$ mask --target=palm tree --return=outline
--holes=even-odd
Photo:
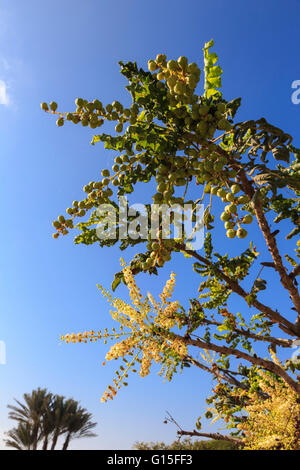
[[[51,450],[54,450],[57,443],[58,437],[63,434],[67,431],[67,424],[69,415],[73,400],[71,399],[66,400],[64,396],[55,396],[52,406],[53,413],[52,413],[54,425],[54,430],[52,440]]]
[[[73,399],[67,399],[63,396],[53,395],[45,389],[38,389],[29,394],[23,394],[25,404],[15,399],[17,406],[11,405],[7,405],[10,410],[9,417],[18,422],[18,426],[9,431],[7,435],[6,445],[21,450],[37,450],[38,443],[42,442],[41,446],[43,450],[47,450],[50,441],[52,440],[50,450],[55,450],[59,436],[66,435],[63,447],[63,451],[68,448],[71,439],[97,436],[90,431],[97,425],[91,421],[92,415],[87,410],[79,406],[79,403]]]
[[[18,450],[30,450],[34,443],[34,441],[31,424],[23,422],[20,422],[16,428],[14,428],[8,432],[6,434],[8,438],[5,441],[6,446],[14,448]]]
[[[32,439],[32,450],[37,450],[37,445],[42,436],[42,428],[41,430],[42,417],[46,410],[49,406],[51,402],[52,398],[52,394],[45,389],[37,388],[39,389],[35,390],[30,394],[25,393],[23,396],[24,398],[25,404],[15,399],[18,406],[8,405],[8,408],[12,410],[9,414],[10,418],[17,421],[18,423],[22,423],[26,424],[31,427]]]
[[[94,437],[97,435],[90,431],[98,424],[91,421],[92,415],[85,410],[85,409],[78,406],[78,402],[74,401],[67,420],[67,429],[65,441],[63,445],[62,450],[67,450],[68,447],[71,440],[74,439],[89,437]]]

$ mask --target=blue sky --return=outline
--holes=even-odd
[[[0,1],[0,127],[1,149],[0,167],[1,177],[0,194],[2,218],[0,292],[1,297],[0,340],[5,341],[7,349],[7,365],[0,365],[0,432],[8,430],[11,424],[7,418],[7,403],[38,386],[47,387],[53,392],[75,397],[93,414],[98,424],[99,438],[72,442],[72,448],[99,449],[130,448],[135,440],[173,440],[177,432],[173,426],[163,424],[165,410],[169,410],[183,427],[190,428],[204,409],[206,396],[211,386],[211,377],[190,369],[166,384],[155,373],[144,379],[134,376],[113,402],[101,405],[100,396],[113,377],[114,365],[101,366],[107,347],[99,343],[94,345],[59,345],[59,334],[111,325],[107,305],[95,287],[98,282],[109,288],[114,273],[119,269],[120,251],[116,248],[100,250],[96,247],[73,246],[72,235],[53,241],[51,221],[75,200],[81,198],[83,185],[94,179],[101,169],[110,166],[113,156],[99,144],[93,147],[89,144],[93,131],[69,125],[59,129],[52,118],[41,112],[39,102],[56,100],[62,110],[72,110],[77,96],[109,103],[116,99],[128,104],[129,96],[124,89],[125,81],[119,73],[118,61],[136,60],[142,67],[159,53],[166,53],[169,59],[184,55],[202,65],[202,46],[213,37],[223,72],[223,93],[228,100],[242,95],[243,101],[238,120],[257,119],[263,116],[295,137],[295,144],[299,146],[300,107],[291,103],[291,83],[300,78],[299,45],[299,23],[300,5],[298,0],[286,2],[275,0],[244,2],[233,0],[208,2],[200,0],[185,1],[171,0],[146,2],[142,1],[70,0],[59,1],[15,0],[10,2]],[[175,295],[181,300],[194,293],[200,280],[190,276],[191,269],[187,262],[177,258],[163,270],[160,280],[139,276],[139,285],[156,294],[172,269],[178,273]],[[276,305],[285,306],[280,291],[276,291]],[[248,242],[244,241],[234,248],[237,252]],[[274,292],[265,295],[274,303]],[[123,287],[119,289],[118,296],[126,295]],[[219,237],[220,247],[225,242]],[[261,242],[258,234],[258,248]]]

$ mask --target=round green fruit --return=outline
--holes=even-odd
[[[122,123],[118,123],[115,127],[115,131],[119,133],[121,133],[123,130],[123,125]]]
[[[230,214],[227,212],[223,212],[220,217],[221,220],[225,222],[229,221],[230,219]]]
[[[232,239],[235,238],[236,234],[236,231],[232,229],[228,229],[230,230],[227,230],[226,235],[227,237]]]
[[[244,228],[240,228],[236,231],[238,232],[236,233],[238,238],[242,239],[246,237],[248,233],[247,230],[243,229]]]
[[[224,188],[220,188],[217,192],[218,197],[225,197],[226,195],[226,190]]]
[[[58,127],[60,127],[64,125],[64,118],[60,117],[62,118],[57,119],[56,123]]]
[[[230,193],[229,192],[226,196],[226,200],[229,202],[233,202],[235,199],[235,198],[234,194]]]
[[[54,112],[55,112],[58,106],[56,102],[55,103],[54,101],[50,103],[50,109]]]
[[[248,214],[244,216],[242,220],[243,223],[246,224],[251,224],[253,220],[253,218],[251,214]]]
[[[226,230],[234,228],[235,224],[233,221],[226,221],[224,225]]]
[[[231,190],[232,194],[237,194],[240,190],[240,186],[236,184],[235,183],[232,187],[231,185]]]
[[[110,173],[108,169],[103,169],[101,173],[103,177],[109,177],[110,175]]]

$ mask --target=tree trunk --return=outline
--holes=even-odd
[[[67,450],[70,440],[71,435],[70,431],[67,435],[67,436],[63,445],[62,450]]]
[[[51,449],[49,450],[54,450],[56,445],[59,434],[59,431],[56,431],[54,434],[52,442]]]
[[[44,439],[43,444],[42,450],[47,450],[48,444],[48,435],[46,435]]]

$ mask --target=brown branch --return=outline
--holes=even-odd
[[[294,268],[289,275],[289,276],[291,279],[295,279],[300,273],[300,264]]]
[[[211,368],[201,363],[192,357],[187,355],[186,359],[192,364],[201,369],[214,375],[217,379],[221,379],[235,386],[244,390],[248,390],[247,386],[230,375],[229,371],[227,371],[223,370],[214,364]]]
[[[219,345],[209,342],[204,341],[200,339],[193,339],[189,337],[184,337],[173,333],[172,338],[176,338],[185,344],[197,347],[214,351],[227,356],[234,356],[240,359],[243,359],[253,364],[261,367],[264,369],[274,373],[281,377],[299,396],[300,394],[300,383],[298,383],[290,377],[284,369],[277,364],[269,360],[265,359],[255,356],[251,356],[251,355],[240,350],[225,346]]]
[[[297,327],[292,323],[282,316],[276,311],[273,310],[269,307],[263,304],[256,299],[252,300],[252,305],[264,314],[273,321],[277,323],[280,329],[289,335],[298,337],[299,333]],[[224,274],[222,270],[218,269],[218,273],[220,277],[225,281],[227,285],[231,290],[239,295],[245,299],[249,294],[239,285],[237,281]],[[193,250],[187,249],[185,245],[178,243],[177,245],[179,249],[194,257],[204,264],[209,267],[213,265],[210,261],[203,257]]]
[[[242,440],[235,438],[234,438],[230,436],[222,435],[219,433],[204,433],[195,430],[191,431],[177,431],[178,436],[189,436],[194,437],[192,436],[206,437],[211,439],[218,440],[228,441],[240,446],[244,446],[244,444]]]
[[[288,290],[291,299],[298,313],[298,317],[296,325],[299,334],[300,328],[300,296],[298,290],[295,286],[292,278],[288,275],[285,267],[284,267],[282,259],[279,253],[275,236],[271,232],[269,225],[263,211],[260,201],[256,198],[253,202],[255,214],[260,228],[262,232],[269,250],[273,259],[276,271],[279,273],[281,283],[284,288]],[[241,184],[246,195],[252,200],[255,192],[244,171],[245,170],[241,170],[238,175]]]
[[[233,326],[233,327],[232,331],[249,338],[259,341],[267,342],[275,344],[278,346],[283,347],[291,347],[293,343],[293,340],[273,337],[274,336],[262,335],[256,334],[248,330],[244,330],[244,329]],[[204,323],[210,325],[219,326],[224,325],[220,322],[214,321],[207,319],[203,319],[202,323]]]

